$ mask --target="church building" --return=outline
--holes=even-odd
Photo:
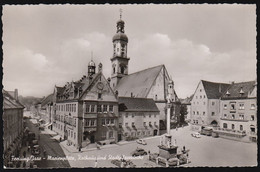
[[[164,65],[160,65],[152,67],[130,74],[128,74],[129,68],[128,63],[130,59],[127,55],[127,50],[128,38],[124,31],[125,24],[120,15],[120,19],[117,23],[117,31],[112,40],[113,44],[113,55],[111,59],[111,68],[112,66],[111,80],[110,84],[113,90],[117,92],[119,97],[126,97],[145,98],[154,99],[155,103],[159,110],[160,115],[160,128],[165,124],[166,116],[166,98],[169,92],[168,89],[172,91],[173,106],[171,114],[172,118],[176,117],[176,121],[180,113],[180,102],[176,93],[174,89],[174,84],[171,79]],[[173,83],[170,89],[169,88],[169,83]]]

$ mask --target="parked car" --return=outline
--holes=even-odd
[[[32,143],[34,145],[38,145],[38,140],[33,140]]]
[[[122,164],[124,166],[122,167],[127,167],[131,168],[136,167],[135,163],[134,165],[132,161],[128,160],[124,160],[124,161],[116,159],[114,160],[112,160],[111,163],[119,167],[121,167]]]
[[[201,134],[204,135],[211,136],[213,131],[213,129],[208,127],[204,127],[206,128],[201,129]]]
[[[179,159],[177,158],[170,158],[168,161],[168,165],[171,166],[177,166]]]
[[[39,130],[44,130],[44,127],[43,126],[39,126]]]
[[[136,141],[138,144],[147,145],[146,141],[142,139],[140,139]]]
[[[190,135],[196,138],[200,138],[200,136],[201,138],[200,133],[196,132],[195,132]]]
[[[40,146],[38,145],[34,145],[32,149],[32,152],[30,152],[34,155],[39,155],[40,153]]]
[[[147,153],[144,149],[140,148],[137,148],[134,152],[133,151],[131,155],[134,156],[138,156],[147,155]]]
[[[167,159],[159,157],[158,160],[158,164],[165,166],[166,166]]]

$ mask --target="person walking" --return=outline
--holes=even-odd
[[[24,151],[23,153],[24,159],[26,156],[26,151]]]
[[[94,168],[97,168],[97,159],[96,157]]]

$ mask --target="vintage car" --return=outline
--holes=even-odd
[[[200,136],[201,138],[200,133],[196,132],[195,132],[190,135],[196,138],[200,138]]]
[[[168,161],[168,165],[171,166],[177,166],[178,164],[179,159],[177,158],[170,158]]]
[[[40,153],[40,146],[38,145],[34,145],[31,152],[33,156],[34,155],[39,155]]]
[[[213,131],[213,129],[209,127],[204,127],[206,128],[201,129],[201,134],[204,135],[211,136]]]
[[[146,141],[142,139],[139,139],[136,141],[138,144],[147,145]]]
[[[133,152],[130,154],[133,156],[138,156],[147,155],[147,153],[144,149],[140,148],[138,148]]]
[[[134,165],[132,161],[128,160],[122,160],[114,159],[116,160],[112,160],[111,163],[119,167],[123,167],[121,166],[131,168],[136,167],[135,163]]]
[[[43,132],[44,128],[43,126],[39,126],[39,130],[42,130]]]

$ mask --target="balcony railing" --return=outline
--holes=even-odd
[[[249,120],[241,118],[227,118],[224,117],[220,118],[221,120],[234,121],[248,122]]]

